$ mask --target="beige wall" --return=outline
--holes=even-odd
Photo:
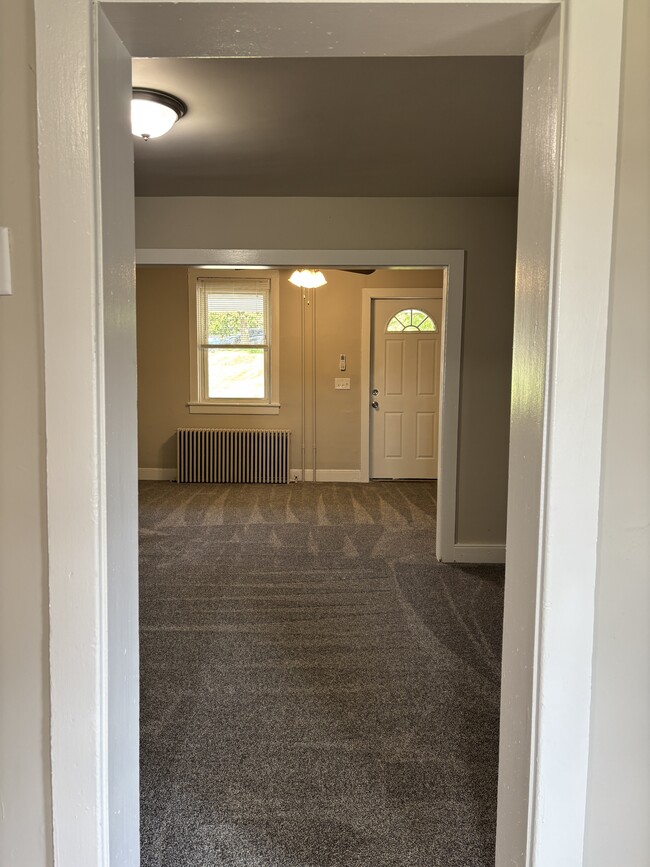
[[[304,198],[137,198],[136,203],[136,244],[138,248],[307,249],[466,249],[466,271],[458,477],[458,543],[499,544],[505,541],[511,364],[517,203],[515,198],[412,198],[406,199]],[[319,463],[322,467],[329,458],[326,452]],[[346,450],[347,462],[353,454]]]
[[[46,522],[45,507],[43,345],[40,270],[40,243],[36,143],[35,64],[33,8],[30,0],[2,0],[0,34],[0,180],[0,225],[10,227],[14,296],[0,298],[0,580],[0,850],[0,863],[5,867],[41,866],[52,863],[49,769]]]
[[[186,268],[141,267],[137,272],[139,463],[141,467],[175,467],[175,431],[177,427],[292,429],[292,469],[301,467],[301,356],[300,345],[301,291],[289,282],[290,270],[280,270],[280,411],[278,416],[250,415],[190,415],[186,405],[189,399],[189,377],[188,272]],[[379,270],[369,277],[327,269],[327,285],[318,290],[316,321],[317,465],[319,469],[360,469],[360,391],[361,290],[363,286],[399,288],[442,287],[442,271],[397,271]],[[306,467],[312,467],[311,400],[311,311],[306,309]],[[334,391],[333,381],[336,376],[348,376],[351,380],[351,391]],[[337,368],[340,353],[348,355],[345,375]],[[161,334],[164,338],[165,351],[161,353]],[[207,277],[219,272],[207,271]]]
[[[601,498],[601,525],[595,623],[590,756],[585,865],[589,867],[646,867],[650,862],[650,552],[650,271],[650,9],[647,0],[627,0],[626,11],[616,215],[613,259]]]

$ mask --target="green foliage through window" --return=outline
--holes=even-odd
[[[394,315],[389,322],[387,328],[387,332],[435,332],[438,330],[435,323],[428,314],[421,310],[409,308],[401,311]]]
[[[264,316],[263,311],[248,312],[244,311],[229,311],[225,312],[208,312],[208,344],[265,344]]]
[[[204,342],[210,345],[232,346],[237,345],[263,345],[267,344],[266,297],[265,293],[257,291],[237,291],[226,289],[222,291],[206,291],[203,296],[203,318],[205,330]]]

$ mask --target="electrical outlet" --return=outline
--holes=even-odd
[[[336,377],[335,380],[335,390],[350,390],[351,385],[350,384],[350,377],[340,378]]]

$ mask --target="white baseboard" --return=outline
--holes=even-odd
[[[139,468],[138,473],[139,480],[172,481],[176,481],[177,476],[177,472],[176,468]]]
[[[318,469],[316,475],[317,482],[360,482],[361,477],[360,470],[356,469]],[[139,480],[169,481],[175,481],[177,477],[177,473],[176,468],[139,468],[138,473]],[[290,480],[300,481],[302,473],[300,469],[290,469]],[[310,469],[305,471],[305,481],[312,481],[314,472]]]
[[[316,482],[361,482],[361,473],[359,469],[316,469]],[[300,469],[290,469],[290,479],[293,481],[302,481],[302,473]],[[307,469],[305,472],[305,481],[313,481],[313,470]]]
[[[474,564],[504,564],[506,561],[506,550],[505,545],[487,545],[455,544],[451,550],[448,556],[443,556],[442,562],[452,562]]]

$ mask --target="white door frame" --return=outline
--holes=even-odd
[[[440,287],[422,288],[383,288],[363,287],[362,293],[361,336],[361,373],[360,406],[361,427],[360,454],[361,482],[370,482],[371,450],[371,400],[370,387],[372,382],[373,360],[373,346],[375,339],[373,319],[374,300],[400,300],[400,302],[425,300],[443,300],[442,317],[439,330],[441,340],[444,340],[444,333],[446,290]],[[444,343],[441,343],[439,393],[439,442],[440,444],[442,421],[442,395],[444,356]],[[440,478],[442,463],[439,446],[438,455],[437,482]],[[443,268],[443,282],[447,285],[447,268]],[[439,510],[437,510],[437,533],[439,530]],[[456,357],[460,360],[460,346]]]
[[[617,148],[623,0],[608,0],[595,10],[592,0],[423,1],[410,8],[431,8],[439,25],[431,28],[431,53],[517,53],[511,34],[526,48],[523,137],[536,145],[522,149],[522,176],[531,178],[520,192],[517,293],[544,288],[549,302],[541,320],[516,320],[515,342],[544,334],[535,368],[513,373],[523,388],[510,427],[517,438],[543,402],[540,443],[522,459],[519,450],[510,466],[512,505],[528,512],[531,539],[508,538],[508,569],[516,562],[518,583],[535,581],[536,602],[531,622],[505,620],[505,635],[518,636],[519,680],[511,678],[514,656],[504,657],[497,865],[582,865],[587,772],[607,324]],[[187,40],[192,18],[218,11],[199,39],[214,46],[222,10],[246,11],[247,0],[236,2],[95,2],[91,0],[34,0],[36,15],[38,126],[44,314],[50,627],[51,747],[54,860],[56,867],[135,867],[138,855],[122,855],[117,838],[137,832],[137,815],[117,809],[110,790],[123,786],[127,759],[137,738],[137,696],[110,677],[107,584],[112,553],[108,513],[115,508],[106,481],[107,463],[137,475],[107,428],[105,345],[118,334],[130,346],[135,331],[129,316],[107,323],[104,307],[115,281],[132,279],[129,261],[105,273],[104,249],[111,250],[115,222],[102,226],[102,200],[111,177],[110,149],[104,147],[100,174],[100,130],[122,151],[126,140],[101,125],[100,90],[105,84],[108,54],[119,55],[119,38],[97,41],[104,8],[124,12],[122,38],[127,41],[149,15],[148,39],[160,42],[159,57],[179,38]],[[263,8],[279,25],[258,32],[272,56],[288,38],[303,52],[303,33],[292,31],[292,9],[307,12],[310,39],[327,32],[328,2],[269,2]],[[526,13],[543,8],[554,15],[550,72],[557,89],[539,103],[546,79],[538,77],[537,58],[546,48],[548,30],[526,28]],[[399,0],[370,5],[353,1],[338,5],[337,16],[363,14],[364,24],[356,29],[359,54],[368,47],[375,16],[401,10]],[[133,726],[127,743],[108,747],[108,705],[121,690]],[[541,252],[532,229],[536,219],[551,229],[547,268],[532,269]],[[539,503],[521,500],[530,461],[542,472]],[[522,720],[527,736],[514,770],[504,759],[521,750],[507,726],[513,718]],[[179,15],[160,28],[153,18],[162,7]],[[427,50],[427,31],[414,34],[413,50]],[[125,578],[134,582],[138,566],[127,557]],[[250,53],[250,47],[235,45],[229,29],[231,53]],[[125,217],[131,219],[132,202],[123,201]]]

